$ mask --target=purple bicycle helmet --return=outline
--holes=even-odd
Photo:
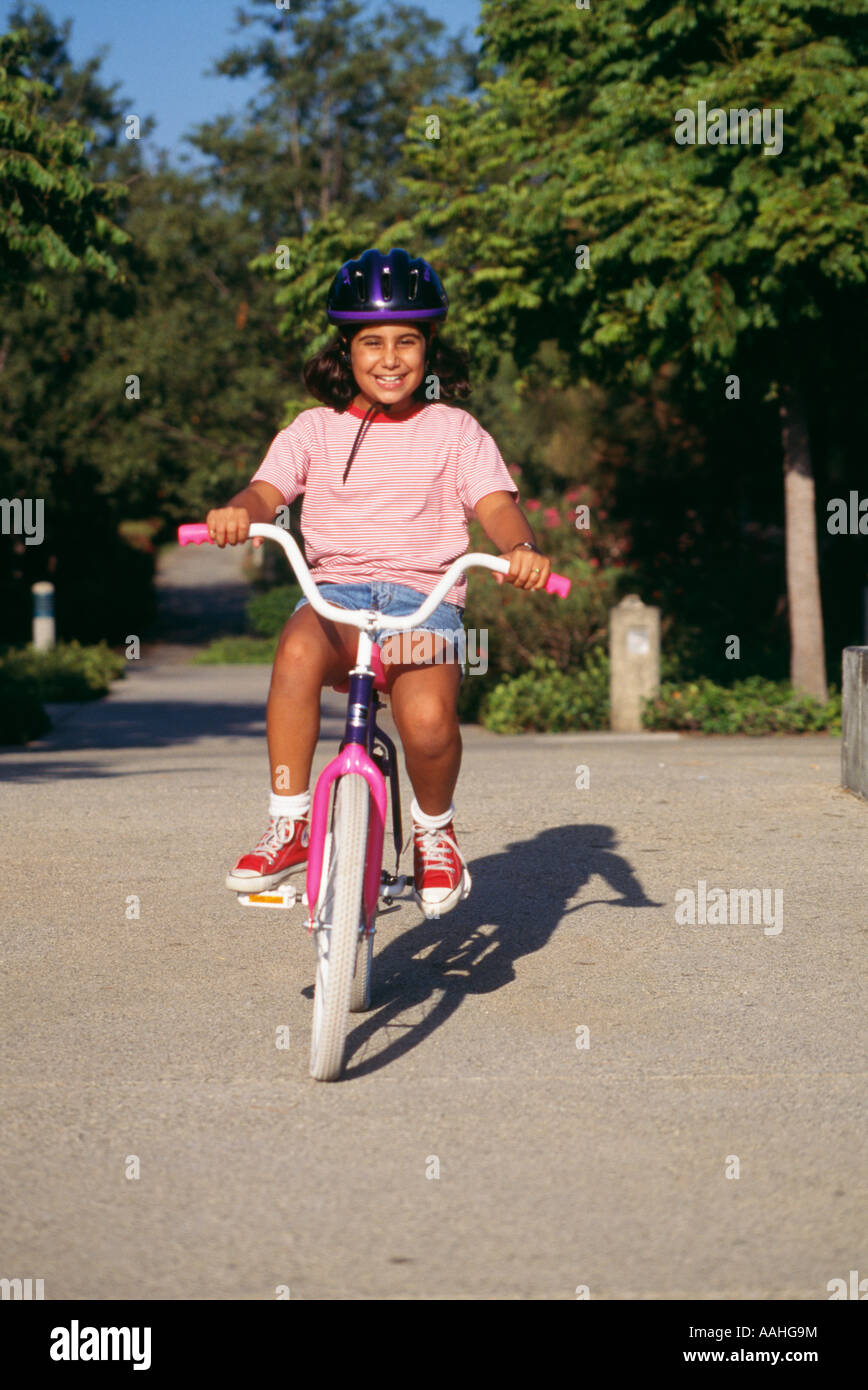
[[[376,249],[368,249],[356,260],[350,260],[342,265],[333,282],[327,300],[327,318],[332,325],[397,320],[428,320],[445,319],[448,311],[448,299],[439,278],[429,263],[421,258],[412,258],[402,248],[392,248],[385,256]]]

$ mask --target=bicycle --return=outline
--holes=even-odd
[[[346,610],[322,599],[297,542],[284,528],[268,523],[251,523],[248,536],[271,539],[281,545],[307,599],[322,618],[359,628],[356,662],[346,681],[334,689],[348,692],[347,720],[339,751],[320,774],[312,798],[306,892],[309,931],[316,944],[316,976],[309,1075],[320,1081],[336,1080],[342,1072],[349,1013],[369,1010],[375,919],[382,890],[386,907],[413,881],[398,874],[403,841],[396,747],[375,721],[386,676],[372,634],[387,624],[390,630],[409,631],[430,616],[459,577],[472,566],[507,574],[509,562],[480,552],[467,554],[455,560],[414,613],[400,618],[370,610]],[[392,830],[396,859],[394,875],[383,870],[387,779],[391,796]],[[206,523],[192,523],[177,528],[180,545],[212,543]],[[552,573],[546,591],[564,596],[570,591],[570,580]]]

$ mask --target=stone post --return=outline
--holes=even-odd
[[[842,785],[868,799],[868,646],[851,646],[843,650],[842,710]]]
[[[660,608],[644,605],[638,595],[628,595],[610,613],[609,643],[610,649],[610,728],[618,732],[641,732],[641,703],[643,699],[655,695],[659,689],[660,657]]]

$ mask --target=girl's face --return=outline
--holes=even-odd
[[[426,341],[423,332],[411,323],[386,323],[372,325],[355,333],[350,345],[351,365],[356,382],[364,399],[357,398],[355,404],[364,409],[374,403],[409,403],[412,396],[423,380],[426,350]]]

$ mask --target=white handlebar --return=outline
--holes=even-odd
[[[281,545],[306,597],[315,611],[328,620],[355,626],[370,633],[383,626],[382,617],[372,610],[348,610],[329,603],[321,595],[313,579],[301,549],[292,535],[285,529],[270,523],[250,523],[248,536],[268,538]],[[388,615],[388,629],[396,631],[407,631],[425,620],[434,612],[461,574],[473,567],[485,568],[497,573],[505,574],[509,572],[509,562],[496,556],[472,552],[459,557],[442,576],[417,610],[403,617]]]

